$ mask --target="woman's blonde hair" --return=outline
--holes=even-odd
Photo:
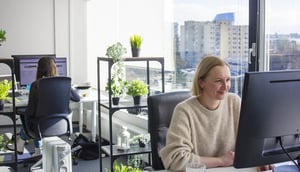
[[[225,65],[229,67],[229,64],[222,59],[215,56],[207,56],[203,58],[200,63],[199,63],[194,76],[192,86],[192,95],[196,96],[201,95],[203,91],[201,87],[200,89],[199,83],[200,78],[201,79],[204,80],[207,76],[211,69],[215,67],[216,66],[225,66]]]

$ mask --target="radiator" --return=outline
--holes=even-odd
[[[43,156],[41,161],[35,164],[31,170],[33,172],[72,172],[72,163],[71,150],[71,146],[66,142],[58,137],[54,136],[56,137],[51,137],[43,138]],[[41,164],[42,161],[41,169],[37,169],[36,167]]]

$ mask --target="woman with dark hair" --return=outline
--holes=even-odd
[[[36,80],[31,84],[30,88],[29,99],[27,107],[24,114],[24,121],[23,125],[26,125],[27,128],[31,125],[31,121],[34,121],[36,116],[36,110],[38,102],[38,97],[39,81],[41,78],[48,77],[53,77],[58,75],[58,74],[55,62],[53,58],[51,57],[44,57],[39,60],[38,65],[36,77]],[[22,155],[24,148],[25,140],[29,140],[30,138],[26,133],[24,129],[23,127],[20,131],[19,135],[16,137],[17,141],[17,152]],[[42,143],[40,139],[34,139],[35,151],[33,155],[31,156],[37,156],[41,154],[41,149]],[[80,97],[71,87],[71,91],[70,94],[71,100],[76,102],[80,101]],[[8,144],[7,147],[10,150],[14,150],[14,144]]]

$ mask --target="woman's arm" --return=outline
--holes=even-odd
[[[70,99],[75,102],[79,102],[80,101],[80,97],[78,93],[72,88],[71,87],[70,95]]]

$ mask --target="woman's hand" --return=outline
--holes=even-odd
[[[206,168],[210,168],[221,167],[231,166],[233,165],[234,157],[235,153],[232,151],[230,151],[228,152],[223,155],[219,157],[201,157],[201,162],[205,164],[206,166]]]
[[[234,157],[235,153],[232,151],[231,151],[227,152],[227,153],[220,157],[222,162],[222,166],[229,166],[233,165]]]
[[[270,165],[266,165],[258,167],[257,168],[257,172],[262,172],[263,171],[270,170],[274,171],[274,165],[272,164]]]

